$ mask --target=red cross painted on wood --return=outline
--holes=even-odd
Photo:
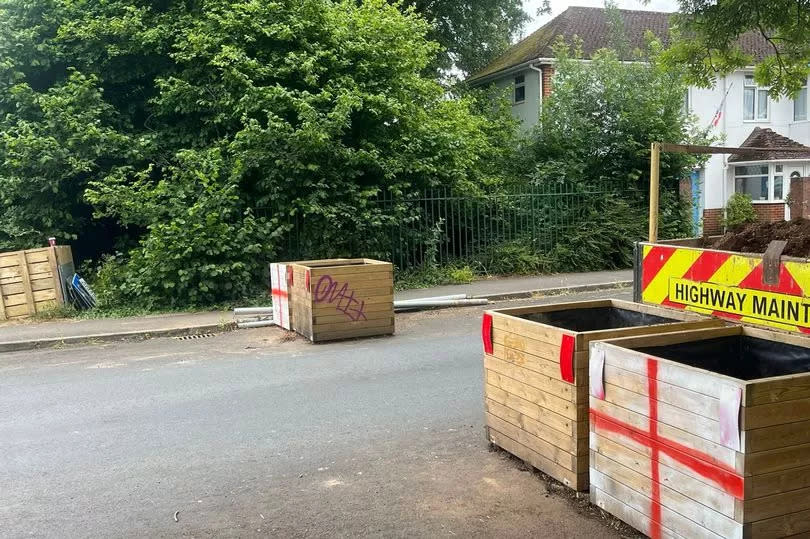
[[[594,430],[612,432],[628,438],[639,444],[651,448],[651,503],[650,518],[651,522],[649,534],[653,539],[659,539],[662,534],[662,519],[659,456],[664,454],[720,488],[737,499],[743,499],[744,480],[734,469],[709,455],[658,435],[658,362],[648,357],[647,362],[648,396],[649,402],[649,425],[646,431],[612,417],[592,408],[590,410],[590,420]]]

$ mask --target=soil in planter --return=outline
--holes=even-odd
[[[613,307],[596,307],[592,308],[569,309],[520,315],[517,317],[577,332],[595,331],[671,323],[678,322],[677,320],[635,311]]]
[[[653,347],[633,348],[640,352],[743,380],[748,380],[802,373],[810,371],[810,349],[789,344],[741,335]]]
[[[714,249],[747,253],[764,253],[772,240],[785,240],[787,244],[783,254],[787,256],[806,258],[810,257],[810,219],[797,219],[792,221],[782,221],[771,223],[751,223],[735,231],[729,232],[714,242],[710,247]]]

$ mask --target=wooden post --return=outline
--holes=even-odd
[[[29,271],[27,258],[25,250],[19,253],[19,261],[23,287],[26,299],[29,315],[32,315],[36,313],[36,308]]]
[[[651,145],[651,157],[650,161],[651,173],[650,177],[649,218],[649,242],[656,242],[658,238],[659,197],[660,169],[660,156],[661,144],[654,141]]]

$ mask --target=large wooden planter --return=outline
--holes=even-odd
[[[682,330],[688,328],[718,326],[721,322],[689,313],[616,300],[599,300],[486,311],[483,323],[486,422],[489,441],[576,490],[588,490],[588,346],[591,341],[613,337]]]
[[[21,251],[0,253],[0,320],[25,318],[65,302],[63,283],[59,280],[59,265],[72,267],[73,262],[70,246],[59,246]]]
[[[278,270],[286,275],[286,289],[289,305],[289,328],[316,342],[368,336],[394,334],[393,285],[393,267],[391,263],[368,259],[334,259],[329,260],[290,262]]]
[[[652,537],[767,538],[810,535],[810,342],[807,338],[764,330],[738,326],[614,340],[591,344],[591,499],[597,505]]]

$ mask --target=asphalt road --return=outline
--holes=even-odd
[[[469,308],[397,316],[397,336],[314,346],[271,327],[188,341],[165,339],[0,355],[0,537],[71,537],[262,536],[295,537],[374,536],[399,537],[619,537],[611,522],[581,500],[574,500],[506,454],[489,449],[483,434],[482,376],[479,332],[480,308]],[[626,291],[565,297],[578,300],[602,296],[627,297]]]

